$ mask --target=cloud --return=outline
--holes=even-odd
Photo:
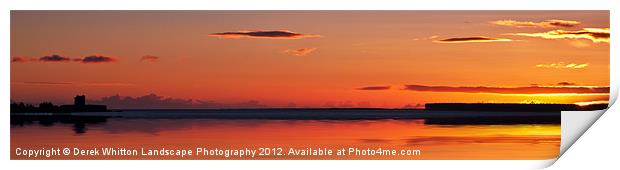
[[[71,60],[70,58],[57,55],[54,54],[54,55],[40,57],[39,60],[39,61],[44,62],[67,62]]]
[[[537,33],[510,33],[507,35],[512,35],[532,37],[538,37],[546,39],[587,39],[593,42],[598,43],[602,42],[609,43],[610,33],[609,28],[584,28],[581,30],[574,31],[560,30],[555,30],[547,32]]]
[[[89,56],[82,58],[71,58],[58,55],[54,54],[55,55],[44,56],[37,59],[38,58],[29,58],[31,59],[24,57],[13,57],[10,62],[20,63],[32,61],[45,62],[67,62],[71,61],[75,62],[79,62],[87,64],[92,63],[107,63],[114,62],[118,61],[114,58],[103,56],[99,56],[95,55]]]
[[[469,37],[455,38],[451,38],[433,41],[433,42],[440,43],[475,43],[494,42],[505,42],[514,41],[510,39],[500,38],[493,38],[481,36],[477,36],[475,37]]]
[[[210,36],[224,38],[256,38],[277,39],[296,39],[307,38],[320,37],[320,35],[309,35],[298,33],[293,32],[286,30],[279,30],[277,31],[239,31],[231,32],[213,33],[208,35]]]
[[[356,88],[356,90],[388,90],[392,87],[390,86],[368,86],[364,87]]]
[[[41,81],[28,81],[26,82],[11,82],[11,84],[31,85],[63,85],[82,86],[134,86],[134,84],[128,83],[98,83],[78,82],[61,82]]]
[[[147,55],[143,56],[140,60],[140,61],[151,62],[158,62],[160,58],[160,57],[150,55]]]
[[[46,82],[34,81],[32,82],[22,82],[20,83],[25,84],[42,85],[69,85],[74,83],[68,82]]]
[[[567,82],[560,82],[556,84],[559,86],[572,86],[577,85],[575,83]]]
[[[582,94],[605,93],[609,93],[609,87],[594,87],[586,86],[578,87],[572,86],[568,87],[562,86],[540,86],[518,87],[487,87],[483,86],[473,87],[463,87],[441,86],[410,85],[405,85],[404,90],[418,91],[433,92],[450,92],[473,93],[485,93],[508,94],[556,94],[571,93]]]
[[[258,101],[254,100],[250,100],[242,102],[234,103],[220,103],[218,102],[189,99],[180,98],[166,97],[151,93],[147,95],[134,97],[128,96],[112,95],[114,96],[102,97],[101,99],[89,101],[89,103],[106,105],[111,108],[120,109],[210,109],[233,108],[264,108],[268,106],[262,104]]]
[[[517,27],[530,27],[551,28],[555,28],[559,27],[568,28],[575,27],[581,24],[581,23],[577,21],[563,20],[553,19],[555,20],[547,20],[540,22],[523,21],[507,20],[500,20],[491,22],[492,24],[499,25]]]
[[[85,86],[135,86],[135,84],[129,83],[75,83],[76,85]]]
[[[318,48],[301,48],[299,49],[288,49],[284,51],[283,52],[283,53],[296,56],[304,56],[313,52]]]
[[[432,36],[421,38],[416,38],[412,39],[415,41],[420,40],[429,40],[434,39],[440,37],[438,36],[434,35]]]
[[[115,62],[116,60],[116,59],[109,57],[104,56],[100,56],[92,55],[94,56],[89,56],[85,57],[80,60],[76,60],[79,61],[82,63],[88,64],[91,63],[95,64],[98,63],[106,63]]]
[[[585,63],[582,64],[570,63],[567,64],[563,62],[558,62],[560,63],[542,64],[537,64],[536,67],[539,68],[547,68],[564,69],[581,69],[585,68],[589,66],[589,64]]]
[[[24,57],[13,57],[11,60],[12,63],[22,63],[26,62],[33,61],[33,59],[31,59]]]
[[[154,94],[149,94],[143,96],[135,97],[115,95],[101,98],[102,99],[90,101],[90,103],[107,105],[111,108],[134,109],[153,108],[157,109],[166,108],[212,108],[218,105],[213,103],[203,101],[188,99],[175,98],[165,97]]]

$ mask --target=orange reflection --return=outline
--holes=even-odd
[[[142,147],[153,149],[169,148],[194,149],[198,147],[235,149],[267,147],[282,147],[286,151],[290,148],[329,148],[335,150],[348,147],[367,148],[420,149],[421,156],[333,156],[329,157],[307,156],[259,157],[253,159],[549,159],[558,155],[560,140],[560,125],[471,125],[461,126],[427,125],[421,120],[389,120],[325,121],[305,120],[301,121],[281,120],[162,120],[112,120],[103,125],[94,125],[88,128],[87,133],[76,135],[69,129],[74,128],[68,125],[54,125],[50,127],[32,125],[11,128],[11,146],[13,150],[18,147],[24,148],[57,147],[124,147],[140,149]],[[150,157],[137,155],[126,157],[55,157],[51,159],[180,159],[182,158],[160,156]],[[251,159],[249,158],[228,158],[212,156],[194,156],[186,159]],[[12,153],[11,159],[25,159]]]

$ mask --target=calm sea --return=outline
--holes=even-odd
[[[11,136],[12,159],[27,159],[14,153],[16,148],[122,148],[135,149],[139,152],[143,149],[184,149],[193,150],[203,148],[228,150],[269,148],[271,153],[282,151],[283,155],[266,155],[258,157],[225,157],[220,155],[185,157],[135,155],[131,156],[78,156],[40,157],[35,159],[549,159],[558,156],[560,143],[560,125],[554,120],[560,113],[498,113],[464,112],[433,112],[417,110],[380,110],[349,109],[329,110],[305,109],[277,109],[275,110],[128,110],[120,112],[92,113],[75,113],[69,117],[53,119],[19,119],[12,116],[10,132]],[[349,155],[339,156],[287,155],[290,150],[300,151],[309,149],[326,148],[332,150],[355,148],[362,150],[369,149],[418,150],[419,155]]]

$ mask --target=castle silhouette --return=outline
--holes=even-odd
[[[60,110],[64,112],[102,112],[107,111],[107,106],[105,105],[87,105],[86,102],[86,96],[84,95],[78,95],[74,97],[74,105],[62,105],[60,106]]]

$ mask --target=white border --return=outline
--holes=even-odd
[[[0,95],[0,109],[3,113],[0,133],[2,137],[0,151],[0,166],[13,168],[42,169],[107,169],[111,168],[170,169],[189,169],[214,167],[223,169],[232,166],[236,168],[244,168],[307,169],[333,169],[342,168],[351,169],[355,168],[368,169],[386,168],[425,169],[461,169],[465,168],[474,169],[518,169],[541,168],[549,164],[554,160],[540,161],[243,161],[239,162],[227,161],[78,161],[9,161],[9,115],[8,117],[10,71],[9,52],[10,10],[109,10],[113,9],[128,10],[142,9],[211,10],[339,10],[612,10],[612,30],[618,27],[618,17],[615,11],[620,5],[618,1],[608,0],[443,0],[425,1],[403,0],[357,0],[353,1],[341,0],[309,0],[305,1],[283,0],[224,0],[220,1],[190,0],[176,0],[172,1],[154,0],[97,0],[83,1],[61,0],[50,1],[46,0],[20,0],[8,1],[2,0],[0,7],[2,11],[0,32],[2,32],[0,42],[0,51],[2,55],[0,62]],[[603,119],[593,125],[596,131],[588,131],[584,137],[567,152],[554,168],[585,167],[593,166],[602,167],[617,167],[612,160],[618,150],[612,146],[618,143],[618,138],[614,135],[618,128],[618,106],[614,106],[609,112],[602,116]],[[612,58],[612,87],[613,97],[617,97],[618,73],[618,59]],[[611,56],[616,56],[618,47],[615,43],[611,43]],[[612,42],[617,42],[617,38],[612,35]],[[608,161],[598,162],[599,158]],[[595,165],[588,162],[597,162]]]

